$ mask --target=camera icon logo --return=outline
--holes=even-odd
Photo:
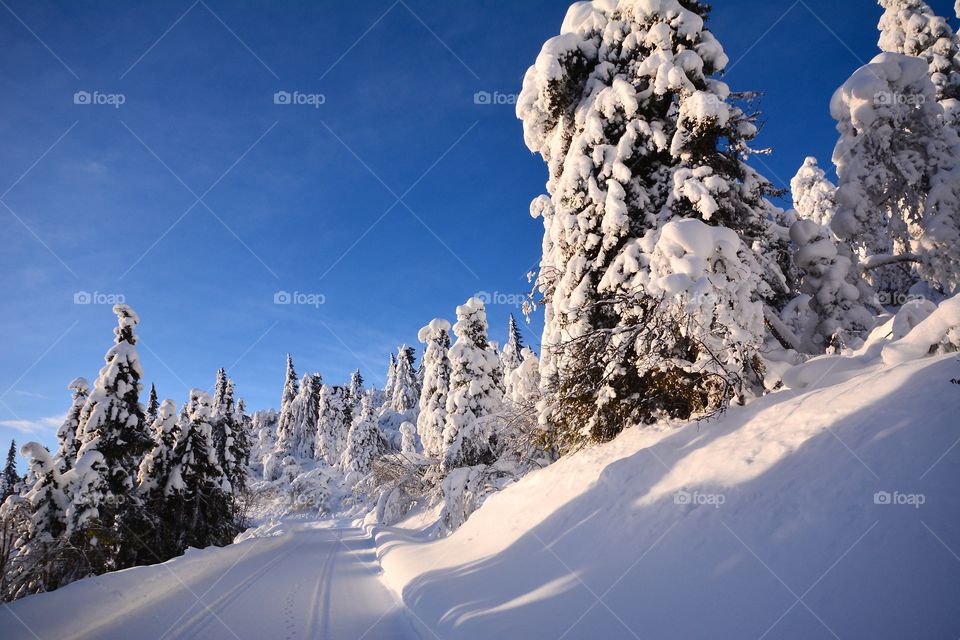
[[[73,100],[74,104],[80,105],[84,105],[91,104],[91,95],[89,92],[80,90],[74,93],[73,96]]]
[[[474,104],[481,105],[487,105],[492,103],[492,96],[490,92],[484,91],[479,91],[474,94]]]
[[[74,304],[80,304],[84,305],[91,304],[92,300],[92,296],[89,292],[83,291],[75,292],[73,296]]]
[[[692,496],[689,491],[681,490],[674,494],[674,503],[678,505],[687,505],[692,503]]]
[[[292,298],[290,293],[286,291],[277,291],[274,295],[274,304],[288,305],[292,303]]]
[[[874,503],[878,505],[888,505],[892,503],[892,493],[885,491],[879,491],[874,494]]]
[[[273,96],[273,100],[274,104],[280,105],[284,105],[291,104],[291,94],[286,91],[276,91]]]

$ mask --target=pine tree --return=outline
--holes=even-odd
[[[542,155],[549,167],[548,193],[532,202],[531,214],[544,220],[543,252],[537,284],[544,297],[545,319],[540,373],[550,397],[543,405],[541,418],[554,442],[565,448],[585,439],[608,440],[630,423],[651,421],[662,415],[685,417],[722,408],[728,400],[762,385],[762,363],[758,355],[767,334],[763,317],[789,301],[787,232],[779,224],[783,214],[766,199],[777,190],[744,162],[757,131],[755,117],[733,103],[749,94],[734,95],[716,76],[729,61],[717,39],[703,26],[708,7],[695,1],[662,0],[655,2],[577,4],[569,10],[562,34],[546,42],[535,65],[527,71],[517,106],[528,148]]]
[[[235,499],[246,491],[248,482],[250,457],[252,444],[251,425],[251,420],[245,411],[245,402],[240,398],[232,412],[232,437],[228,444],[225,459],[227,465],[224,470],[231,485],[233,494]],[[229,379],[227,389],[230,398],[234,398],[234,386],[233,381]]]
[[[398,350],[398,355],[395,366],[391,407],[396,412],[404,414],[417,406],[419,391],[414,363],[414,349],[406,345],[402,345]]]
[[[315,459],[324,462],[332,467],[338,466],[347,442],[347,437],[353,421],[354,408],[352,404],[353,391],[342,387],[336,386],[323,385],[318,404],[318,412]]]
[[[386,447],[378,423],[371,395],[367,393],[362,400],[360,413],[354,421],[350,428],[341,461],[341,467],[344,471],[364,473],[369,471],[373,463],[384,451]]]
[[[188,422],[180,433],[174,449],[167,489],[170,495],[173,538],[175,546],[180,549],[192,546],[200,548],[212,545],[228,544],[236,533],[236,528],[233,518],[233,507],[224,472],[219,466],[214,445],[211,422],[212,416],[211,397],[205,392],[195,389],[190,394]]]
[[[299,390],[298,380],[291,355],[287,354],[286,376],[281,401],[276,443],[278,455],[282,458],[293,453],[295,446],[295,423],[294,406]]]
[[[533,407],[539,398],[540,388],[539,361],[535,353],[528,347],[523,347],[521,354],[521,364],[507,375],[505,399],[517,407]]]
[[[926,62],[928,75],[935,88],[935,97],[944,109],[947,122],[955,127],[960,113],[957,102],[960,98],[960,50],[956,37],[946,19],[935,14],[928,4],[922,0],[879,0],[879,4],[885,9],[878,26],[881,34],[878,43],[882,51],[922,58]]]
[[[510,313],[508,328],[508,338],[501,353],[501,364],[503,372],[503,377],[505,393],[506,398],[512,395],[512,390],[510,385],[511,375],[522,363],[522,354],[524,347],[521,335],[515,319],[514,315]]]
[[[176,405],[172,400],[164,400],[160,406],[151,427],[154,446],[140,464],[138,475],[138,491],[150,524],[150,531],[147,536],[151,549],[141,554],[140,561],[149,563],[175,556],[181,550],[175,541],[175,524],[170,516],[174,506],[170,503],[168,486],[173,468],[175,447],[183,424],[178,419]]]
[[[503,389],[498,385],[499,361],[496,352],[488,345],[486,316],[483,302],[478,298],[471,298],[463,305],[456,307],[457,321],[452,328],[457,339],[449,351],[450,371],[449,390],[446,401],[446,412],[443,436],[443,467],[447,469],[478,464],[489,460],[491,452],[491,441],[494,435],[490,417],[501,405]]]
[[[451,344],[449,335],[450,323],[446,320],[437,318],[433,320],[419,331],[418,338],[425,346],[422,361],[424,372],[424,378],[419,401],[419,412],[417,420],[417,430],[426,456],[439,459],[443,452],[443,434],[446,418],[446,404],[450,378],[450,363],[448,352]]]
[[[159,402],[154,383],[151,383],[147,408],[146,413],[146,418],[148,423],[152,424],[158,415],[159,406]]]
[[[0,505],[6,500],[6,498],[15,493],[21,480],[17,471],[16,460],[17,453],[15,440],[11,440],[2,474],[0,477]]]
[[[105,363],[81,412],[78,431],[80,442],[77,459],[96,451],[102,459],[90,455],[87,471],[99,476],[83,480],[84,495],[72,497],[84,506],[77,513],[81,521],[74,522],[77,548],[89,558],[96,573],[128,565],[141,544],[138,534],[137,514],[139,502],[133,491],[139,462],[152,444],[144,425],[145,419],[139,397],[142,370],[136,348],[137,339],[134,330],[139,321],[137,314],[128,305],[117,305],[112,308],[118,319],[114,344],[105,355]],[[96,510],[97,516],[89,519],[83,516],[91,509]]]
[[[791,182],[791,190],[794,208],[801,219],[805,219],[829,228],[836,210],[836,187],[826,178],[826,174],[818,165],[816,158],[807,156],[801,168]]]
[[[416,428],[411,422],[403,422],[400,426],[399,430],[401,434],[401,453],[407,455],[417,454],[416,439]]]
[[[300,391],[295,402],[294,453],[297,458],[304,460],[310,460],[314,458],[315,441],[317,433],[319,403],[322,386],[322,376],[318,373],[305,375],[301,383]]]
[[[831,225],[833,232],[852,246],[872,285],[882,294],[895,302],[905,297],[919,275],[944,292],[952,291],[960,282],[960,150],[957,132],[941,124],[942,109],[935,101],[934,86],[927,75],[927,67],[922,59],[884,52],[856,71],[832,98],[831,113],[838,122],[840,138],[833,153],[838,175],[837,211]]]

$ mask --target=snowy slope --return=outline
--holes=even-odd
[[[108,640],[196,638],[234,640],[292,640],[298,638],[402,639],[419,638],[401,605],[376,577],[378,572],[370,538],[359,530],[319,528],[315,524],[286,522],[283,531],[220,548],[190,551],[184,556],[159,565],[140,567],[79,581],[54,592],[27,597],[0,608],[0,637],[4,640],[42,640],[99,639]]]
[[[960,376],[960,361],[955,354],[890,366],[860,361],[859,368],[804,381],[803,389],[782,391],[730,411],[720,421],[659,431],[632,429],[606,445],[583,451],[529,476],[489,500],[452,537],[425,543],[413,525],[375,531],[386,581],[437,637],[454,639],[512,637],[539,638],[957,638],[960,634],[960,495],[960,387],[949,380]]]

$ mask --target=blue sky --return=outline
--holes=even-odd
[[[278,404],[286,352],[292,352],[299,371],[320,371],[328,382],[340,383],[358,366],[369,381],[382,384],[387,354],[401,342],[415,343],[417,330],[435,316],[452,318],[455,306],[479,291],[497,295],[489,309],[493,338],[502,341],[513,304],[528,287],[525,276],[539,257],[540,226],[527,215],[529,200],[543,191],[547,169],[523,145],[521,126],[509,104],[475,104],[476,92],[514,95],[544,40],[557,33],[568,2],[538,1],[441,2],[377,0],[362,3],[182,1],[147,4],[6,0],[0,11],[0,36],[6,47],[0,70],[0,309],[0,446],[12,438],[53,443],[57,420],[69,404],[68,381],[77,376],[96,378],[115,323],[107,299],[120,294],[140,315],[141,356],[147,381],[180,404],[191,387],[209,387],[219,366],[227,367],[252,409]],[[733,62],[726,79],[734,89],[763,91],[764,128],[759,143],[775,150],[757,167],[777,184],[786,185],[807,154],[828,161],[836,136],[828,108],[830,95],[854,69],[876,54],[878,7],[868,0],[718,1],[710,23]],[[273,303],[277,291],[297,292],[322,305]],[[277,91],[298,92],[304,104],[274,104]],[[76,292],[98,293],[94,304],[75,304]],[[526,335],[534,343],[541,324],[535,317]],[[951,15],[951,1],[931,3],[943,15]],[[102,104],[74,104],[77,91]]]

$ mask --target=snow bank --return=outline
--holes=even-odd
[[[945,340],[955,349],[960,347],[960,293],[942,303],[910,332],[900,339],[886,346],[883,350],[882,356],[885,363],[890,365],[897,364],[922,357],[929,353]]]
[[[668,430],[632,429],[609,443],[565,458],[494,495],[454,535],[426,542],[422,523],[375,530],[385,580],[437,637],[459,639],[502,637],[571,638],[832,638],[954,637],[960,624],[954,593],[960,572],[953,550],[960,549],[960,498],[955,489],[960,471],[960,448],[952,448],[959,435],[960,390],[949,381],[960,374],[956,356],[943,355],[885,367],[876,357],[832,386],[774,393],[745,407],[733,407],[720,421]]]

